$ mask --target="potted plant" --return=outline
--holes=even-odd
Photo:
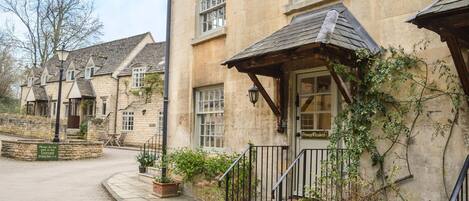
[[[153,182],[153,190],[156,196],[157,196],[161,198],[165,198],[179,196],[179,183],[174,181],[168,177],[157,177]]]
[[[143,152],[137,155],[137,160],[139,164],[139,173],[146,173],[148,167],[153,165],[156,159],[155,156],[145,152]]]

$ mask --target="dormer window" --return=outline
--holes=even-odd
[[[93,66],[89,67],[86,67],[85,70],[85,79],[91,79],[91,77],[93,77],[95,73],[95,67]]]
[[[44,85],[42,86],[46,85],[47,80],[48,76],[47,74],[43,74],[41,77],[41,85]]]
[[[34,77],[28,77],[27,83],[28,87],[31,87],[33,85]]]
[[[75,70],[68,70],[67,73],[67,78],[66,76],[67,81],[73,81],[75,78]]]
[[[133,68],[132,71],[132,87],[135,88],[139,88],[144,86],[144,78],[145,68],[141,67],[142,68]]]

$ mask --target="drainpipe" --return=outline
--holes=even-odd
[[[119,90],[120,83],[120,79],[117,75],[117,83],[116,96],[114,116],[115,116],[114,119],[113,133],[116,134],[117,132],[117,114],[118,106]]]
[[[166,31],[166,35],[165,56],[164,87],[163,102],[163,124],[162,149],[162,155],[163,159],[165,159],[167,152],[167,144],[168,132],[167,134],[168,126],[168,108],[169,98],[168,94],[169,90],[168,91],[169,79],[170,54],[171,35],[170,37],[171,31],[171,18],[172,4],[171,0],[167,0],[167,10]],[[162,178],[165,178],[167,173],[167,164],[163,162],[163,166],[161,170],[161,174]]]

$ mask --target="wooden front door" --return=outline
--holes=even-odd
[[[78,99],[71,99],[69,103],[70,104],[69,108],[68,123],[67,121],[68,128],[79,128],[80,124],[80,113],[79,115],[80,109],[79,111],[80,105],[80,100]]]

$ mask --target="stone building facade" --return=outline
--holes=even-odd
[[[347,102],[337,82],[333,81],[326,65],[311,57],[286,64],[277,65],[276,61],[284,61],[291,58],[304,56],[297,52],[284,56],[282,46],[297,47],[300,42],[303,49],[312,48],[311,55],[316,53],[314,48],[332,46],[340,50],[338,54],[363,47],[372,50],[380,46],[399,46],[411,51],[414,45],[424,40],[430,41],[427,49],[418,50],[417,54],[431,63],[442,59],[453,67],[450,51],[445,43],[441,42],[439,35],[411,24],[406,21],[433,2],[429,0],[399,0],[395,1],[379,0],[272,0],[266,1],[236,0],[202,1],[172,1],[171,37],[169,83],[168,144],[170,148],[188,147],[205,149],[211,151],[240,152],[250,143],[257,145],[288,145],[295,148],[291,155],[304,148],[325,148],[328,144],[328,138],[320,135],[330,131],[334,117]],[[413,178],[399,186],[409,200],[447,200],[443,183],[451,190],[468,151],[464,139],[466,135],[468,115],[463,111],[446,151],[445,162],[446,172],[442,173],[442,155],[447,136],[432,137],[433,126],[421,121],[416,129],[420,134],[415,137],[415,143],[409,152],[413,171]],[[323,39],[318,33],[305,33],[301,36],[285,33],[302,24],[315,23],[307,21],[319,16],[334,21],[334,26],[349,30],[335,33],[346,40]],[[310,114],[302,112],[298,105],[305,104],[300,98],[304,96],[324,96],[317,107],[325,107],[324,111]],[[451,115],[451,109],[447,99],[435,99],[424,110],[441,111],[433,118],[441,120]],[[248,92],[257,78],[267,93],[272,98],[273,106],[262,96],[254,106],[250,101]],[[365,175],[374,175],[376,170],[364,160],[361,171]],[[331,31],[328,20],[317,23],[319,33]],[[445,80],[439,80],[437,73],[430,78],[438,84],[444,85]],[[284,111],[279,119],[273,111],[276,107]],[[270,69],[283,68],[281,76]],[[404,167],[399,161],[393,161],[393,165]],[[277,89],[282,86],[286,88],[284,94]],[[313,140],[307,140],[306,135],[314,135]],[[325,46],[313,46],[318,42],[323,42]],[[469,54],[467,50],[463,53],[466,60]],[[311,25],[300,30],[316,28]],[[301,91],[313,90],[310,95]],[[308,38],[307,34],[315,35],[313,39]],[[465,102],[463,110],[468,110]],[[317,57],[321,59],[320,50]],[[289,42],[288,38],[296,39]]]
[[[151,74],[163,74],[161,66],[164,65],[163,56],[164,42],[156,43],[150,33],[142,34],[100,44],[71,51],[64,65],[60,118],[67,123],[67,130],[78,130],[82,124],[86,124],[89,120],[97,118],[102,119],[106,122],[106,133],[121,133],[125,144],[132,145],[139,145],[157,132],[156,127],[152,129],[144,129],[150,125],[157,125],[161,99],[161,94],[157,93],[151,97],[151,102],[141,104],[148,112],[144,119],[135,115],[130,122],[130,117],[126,119],[127,127],[133,126],[128,132],[122,131],[123,125],[122,114],[130,103],[125,101],[130,89],[124,90],[121,85],[125,82],[132,83],[139,82],[138,86],[131,88],[138,91],[144,87],[144,77]],[[41,67],[35,67],[31,69],[26,82],[21,87],[21,103],[22,111],[27,114],[42,116],[55,119],[56,114],[59,73],[60,63],[57,56],[54,56]],[[133,128],[137,134],[127,137],[126,133],[132,133]],[[140,71],[132,71],[136,65]],[[104,139],[106,136],[97,136],[98,139]],[[141,79],[134,79],[137,75]]]

